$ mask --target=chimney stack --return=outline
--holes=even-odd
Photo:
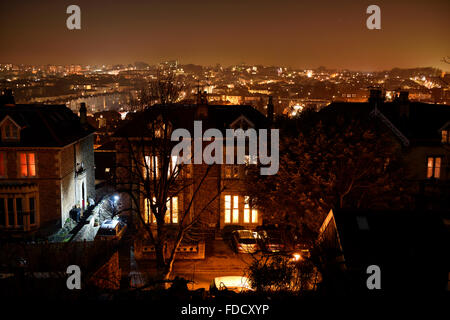
[[[12,91],[12,89],[4,89],[0,97],[0,105],[3,106],[15,106],[15,100]]]
[[[372,88],[370,89],[369,102],[371,104],[375,106],[373,107],[378,107],[383,103],[384,99],[384,97],[380,88]]]
[[[400,91],[399,97],[399,101],[402,102],[409,102],[409,92],[407,91]]]
[[[409,92],[407,91],[400,91],[399,95],[397,100],[399,104],[399,113],[400,117],[404,118],[408,118],[409,117],[410,109]]]
[[[273,122],[274,114],[274,113],[273,97],[269,96],[269,99],[267,107],[267,118],[271,124]]]
[[[87,124],[87,111],[86,106],[84,102],[83,101],[80,105],[79,114],[80,119],[80,123],[84,128]]]

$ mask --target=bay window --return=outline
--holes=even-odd
[[[25,197],[0,197],[0,227],[22,228],[26,225],[35,225],[37,220],[36,217],[36,199],[34,196],[29,198]],[[27,222],[27,216],[29,217]]]

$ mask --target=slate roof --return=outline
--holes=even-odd
[[[0,123],[7,116],[13,119],[22,129],[20,135],[20,142],[10,142],[0,141],[0,147],[62,147],[76,141],[93,133],[94,129],[90,125],[83,127],[80,123],[80,118],[64,105],[17,104],[13,106],[0,106]]]
[[[142,136],[148,128],[147,126],[150,121],[157,118],[161,113],[166,113],[172,125],[173,129],[180,128],[184,128],[189,130],[193,136],[193,126],[195,120],[202,120],[202,127],[203,131],[210,128],[216,128],[220,130],[225,134],[225,129],[229,128],[232,123],[242,115],[254,124],[255,129],[264,128],[268,128],[268,122],[265,116],[251,106],[245,105],[208,105],[208,117],[204,119],[196,118],[196,114],[198,106],[194,104],[185,105],[181,104],[174,104],[170,105],[155,105],[133,115],[129,121],[116,131],[114,137],[138,137]]]
[[[441,135],[439,131],[446,123],[450,121],[450,106],[444,105],[415,102],[408,102],[409,106],[409,116],[405,117],[400,115],[401,102],[394,101],[380,104],[377,109],[385,116],[410,140],[415,143],[440,144],[441,139]],[[362,103],[340,102],[334,102],[321,110],[321,113],[331,115],[338,113],[342,113],[351,117],[367,117],[373,109],[373,105],[368,102]]]

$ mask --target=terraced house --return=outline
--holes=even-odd
[[[64,105],[51,105],[15,104],[10,91],[6,91],[0,98],[0,128],[1,132],[0,151],[0,235],[5,237],[31,235],[44,236],[62,226],[73,207],[87,208],[89,196],[93,198],[95,194],[93,138],[93,129],[86,123],[86,109],[83,105],[80,110],[80,118]]]

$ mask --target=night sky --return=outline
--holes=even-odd
[[[176,59],[183,63],[193,63],[205,65],[220,63],[226,66],[239,63],[289,66],[303,68],[314,68],[322,65],[331,68],[348,68],[354,70],[382,70],[394,67],[421,67],[430,66],[450,70],[449,66],[440,61],[445,56],[450,56],[450,0],[389,0],[385,1],[329,0],[127,0],[82,0],[60,1],[25,0],[13,1],[0,0],[0,63],[51,64],[111,64],[144,61],[152,64],[167,60]],[[77,3],[81,8],[82,30],[69,31],[66,27],[66,6]],[[381,7],[381,30],[367,30],[366,25],[366,7],[374,3]]]

